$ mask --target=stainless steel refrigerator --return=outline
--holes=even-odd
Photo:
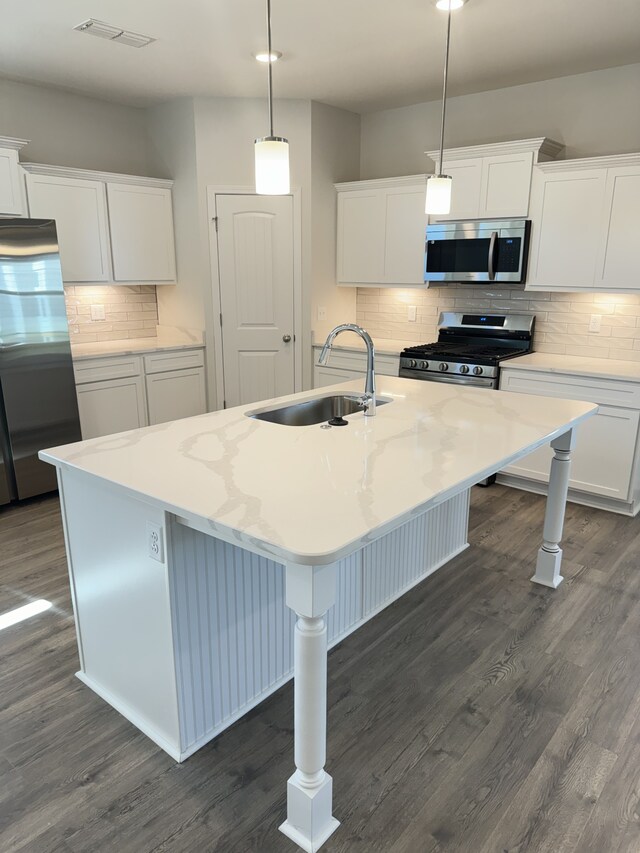
[[[0,219],[0,505],[56,489],[55,469],[37,459],[38,451],[44,448],[77,441],[81,436],[55,221],[31,219]]]

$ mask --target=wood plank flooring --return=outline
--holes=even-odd
[[[390,853],[640,853],[640,521],[572,505],[567,508],[564,583],[555,593],[529,583],[541,534],[544,500],[537,496],[496,486],[473,490],[470,549],[334,649],[329,658],[329,771],[334,777],[335,814],[343,825],[323,849],[328,853],[384,851]],[[298,849],[276,830],[285,812],[285,781],[292,771],[292,688],[288,685],[180,766],[76,679],[77,656],[57,498],[51,497],[0,511],[0,614],[40,596],[53,602],[54,609],[0,632],[0,850],[34,853],[148,853],[197,851],[291,853]]]

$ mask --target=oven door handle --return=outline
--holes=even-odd
[[[488,251],[488,277],[490,281],[494,281],[496,276],[495,263],[495,258],[498,236],[498,231],[492,231]]]

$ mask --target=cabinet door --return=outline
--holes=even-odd
[[[579,426],[576,431],[576,448],[572,455],[571,472],[569,484],[572,489],[620,500],[628,500],[640,412],[619,408],[601,406],[597,414]],[[505,469],[507,473],[539,481],[548,482],[552,453],[550,447],[542,447]]]
[[[483,158],[479,211],[479,216],[483,218],[502,217],[524,217],[528,216],[533,162],[533,152],[524,152],[520,154],[508,154]]]
[[[592,288],[594,284],[597,256],[600,239],[606,177],[606,170],[571,170],[547,173],[534,169],[531,206],[532,230],[532,244],[529,283],[541,287],[559,288]]]
[[[27,174],[27,185],[30,215],[35,218],[50,218],[56,221],[63,278],[66,283],[96,282],[110,280],[109,251],[105,188],[102,182],[41,175]]]
[[[385,282],[391,284],[422,284],[424,280],[424,249],[427,218],[425,211],[426,185],[412,187],[401,187],[394,189],[385,190],[384,205],[385,230],[383,272]]]
[[[19,216],[25,216],[25,204],[23,186],[23,178],[19,164],[17,150],[0,148],[0,215]]]
[[[596,278],[596,287],[637,287],[638,265],[638,249],[637,245],[640,233],[640,166],[608,169],[604,207],[605,211]]]
[[[314,388],[320,388],[330,386],[353,379],[361,379],[364,383],[365,372],[337,369],[315,365],[314,370]]]
[[[384,211],[384,191],[380,190],[344,191],[338,194],[338,209],[337,220],[338,224],[337,245],[337,281],[344,283],[374,283],[379,284],[384,282],[384,248],[385,234]]]
[[[118,281],[153,282],[176,280],[174,238],[171,189],[165,188],[109,183],[107,187],[114,279]]]
[[[432,215],[431,220],[435,222],[454,220],[476,219],[479,215],[479,205],[482,175],[482,158],[471,158],[466,160],[457,160],[444,163],[443,172],[452,178],[452,193],[450,214],[444,215]]]
[[[144,387],[141,376],[84,384],[76,386],[81,427],[83,439],[87,439],[116,433],[146,426],[147,422]]]
[[[206,409],[205,381],[203,367],[189,370],[179,370],[163,373],[159,373],[146,376],[146,383],[150,425],[157,424],[189,417],[205,413]]]

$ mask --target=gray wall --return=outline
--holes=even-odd
[[[145,111],[131,107],[40,86],[0,79],[0,135],[30,139],[31,143],[20,152],[21,159],[25,161],[144,175],[150,175],[148,159],[148,140]],[[159,178],[167,174],[156,173]]]
[[[454,98],[448,101],[445,146],[454,147],[531,137],[546,136],[565,144],[568,158],[640,151],[640,64],[636,64]],[[431,171],[432,165],[422,152],[439,147],[441,102],[431,102],[362,115],[361,178],[387,177]],[[452,65],[451,76],[456,74]]]

